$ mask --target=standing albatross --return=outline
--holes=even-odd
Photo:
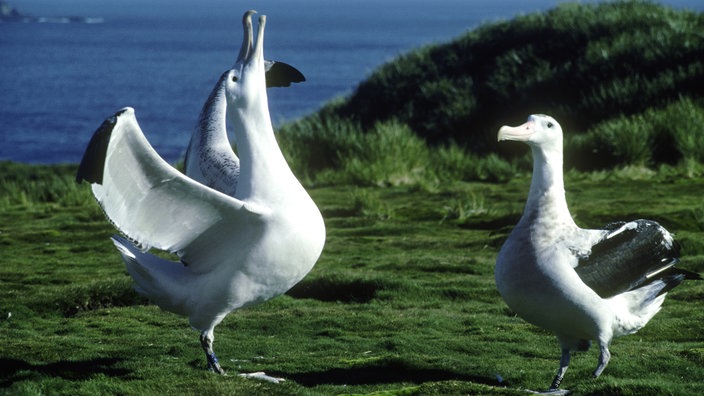
[[[543,115],[531,115],[525,124],[517,127],[501,127],[497,140],[523,141],[532,148],[533,172],[529,194],[522,217],[500,250],[496,261],[495,278],[498,289],[509,308],[527,321],[554,333],[557,337],[562,351],[559,368],[549,390],[556,392],[568,367],[571,350],[587,350],[592,340],[597,342],[600,353],[594,377],[598,377],[609,363],[609,345],[614,337],[631,334],[642,328],[659,311],[667,292],[686,279],[702,279],[698,274],[674,267],[679,261],[679,246],[668,231],[654,221],[642,220],[613,223],[600,230],[581,229],[574,222],[567,207],[563,181],[563,137],[561,127],[553,118]]]
[[[321,254],[325,240],[325,226],[318,208],[290,170],[275,139],[268,108],[265,77],[266,62],[262,56],[266,17],[261,15],[254,49],[247,48],[232,69],[228,70],[222,80],[228,116],[233,125],[240,156],[236,193],[231,196],[204,185],[181,173],[159,157],[143,135],[131,108],[122,109],[104,122],[91,139],[78,171],[77,179],[90,181],[93,194],[114,226],[135,244],[120,236],[114,236],[113,241],[135,283],[136,290],[163,309],[188,317],[191,325],[201,332],[200,341],[206,355],[208,368],[218,373],[224,373],[213,351],[214,329],[231,311],[263,302],[286,292],[310,271]],[[177,254],[181,261],[174,263],[146,252],[151,247]]]

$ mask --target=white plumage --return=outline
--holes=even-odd
[[[290,170],[277,144],[272,127],[267,102],[265,72],[269,63],[263,59],[265,16],[260,16],[256,44],[252,49],[251,30],[251,11],[245,14],[245,40],[238,60],[232,69],[224,73],[214,90],[217,94],[217,113],[223,123],[226,113],[232,123],[240,155],[238,175],[223,177],[223,184],[207,186],[182,174],[159,157],[143,135],[131,108],[125,108],[104,122],[92,138],[79,169],[77,179],[90,181],[94,195],[115,227],[138,246],[117,235],[113,240],[136,284],[136,290],[164,309],[188,317],[191,325],[201,331],[201,342],[207,358],[209,369],[223,373],[212,349],[214,327],[231,311],[262,302],[286,292],[310,271],[321,253],[325,239],[325,227],[318,208]],[[148,253],[149,247],[176,253],[181,262],[172,262]],[[227,189],[232,182],[237,182],[236,188]],[[212,173],[199,176],[212,177]]]
[[[498,289],[508,306],[522,318],[555,334],[562,349],[560,367],[550,388],[557,390],[568,367],[571,350],[586,350],[593,339],[598,343],[600,352],[599,361],[593,376],[600,376],[610,359],[609,345],[614,337],[633,333],[640,329],[659,311],[667,292],[687,278],[700,279],[699,275],[673,267],[678,262],[679,248],[668,231],[655,222],[643,220],[610,224],[599,230],[580,229],[574,222],[566,204],[563,177],[563,139],[561,127],[553,118],[543,115],[532,115],[526,124],[516,127],[502,127],[498,135],[499,140],[513,140],[525,142],[531,147],[534,161],[532,181],[523,216],[502,247],[497,258],[495,276]]]
[[[234,152],[227,133],[227,83],[230,75],[229,71],[221,75],[205,103],[199,117],[198,123],[189,143],[185,159],[185,173],[193,179],[207,186],[231,196],[235,196],[240,170],[240,160]],[[305,81],[303,74],[293,67],[284,63],[264,60],[266,87],[286,87],[292,83]],[[243,18],[243,26],[244,30],[242,46],[236,63],[244,62],[251,54],[253,35],[251,18],[255,11],[247,11]]]

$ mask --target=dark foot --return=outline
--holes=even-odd
[[[205,353],[207,362],[207,367],[209,371],[214,372],[221,375],[225,375],[224,371],[219,364],[218,360],[214,352],[212,347],[213,341],[213,337],[212,332],[202,332],[200,339],[201,345]]]
[[[214,372],[221,375],[225,375],[224,371],[219,364],[218,360],[214,353],[210,354],[206,354],[207,360],[207,367],[209,371]]]

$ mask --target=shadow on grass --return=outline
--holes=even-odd
[[[354,279],[348,279],[337,277],[326,277],[328,278],[309,279],[305,279],[288,291],[286,294],[294,298],[301,299],[308,298],[326,302],[367,303],[375,297],[378,290],[383,286],[374,280]]]
[[[407,383],[422,384],[427,382],[448,381],[465,381],[490,385],[498,385],[495,378],[457,373],[452,371],[438,369],[411,367],[403,362],[391,360],[377,365],[347,368],[335,368],[327,370],[304,373],[275,373],[306,387],[312,387],[320,385],[369,385],[393,383]]]
[[[54,377],[59,377],[68,380],[86,380],[95,375],[100,374],[112,377],[125,378],[131,374],[131,370],[113,367],[122,361],[122,359],[101,358],[82,361],[59,361],[51,363],[39,364],[33,364],[17,359],[0,359],[0,387],[7,387],[18,381],[29,379],[36,374]]]

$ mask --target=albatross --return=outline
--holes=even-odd
[[[310,271],[321,254],[325,240],[325,227],[320,211],[290,169],[275,139],[268,107],[265,72],[268,64],[262,56],[266,16],[261,15],[255,45],[245,38],[239,59],[223,76],[217,89],[226,100],[218,102],[232,123],[240,157],[236,191],[232,196],[207,186],[181,173],[160,157],[148,142],[140,128],[132,108],[124,108],[104,121],[92,137],[79,167],[77,180],[91,183],[92,192],[110,221],[125,237],[115,235],[112,239],[135,283],[135,289],[163,309],[188,317],[191,326],[198,330],[209,370],[225,374],[213,350],[214,328],[232,311],[263,302],[286,292]],[[179,261],[166,260],[148,252],[151,247],[178,255]],[[244,16],[245,25],[249,22],[252,12]]]
[[[655,221],[643,220],[610,223],[602,229],[581,229],[572,219],[566,202],[563,178],[563,134],[560,125],[551,117],[544,115],[531,115],[525,124],[517,127],[502,126],[498,134],[498,140],[524,141],[532,149],[533,173],[528,197],[522,217],[501,248],[496,260],[495,279],[498,290],[510,309],[527,321],[556,334],[561,350],[559,368],[548,391],[554,393],[564,393],[559,388],[569,364],[571,351],[588,349],[593,339],[599,346],[599,359],[593,376],[597,377],[605,370],[610,358],[609,346],[613,338],[634,333],[643,327],[660,310],[667,292],[686,279],[702,279],[698,274],[675,267],[679,260],[679,246],[670,233]]]
[[[206,101],[200,114],[199,119],[188,146],[185,158],[185,172],[188,176],[205,185],[231,196],[235,196],[240,170],[240,162],[238,157],[234,152],[227,133],[227,98],[226,94],[229,72],[225,72],[221,75]],[[303,74],[292,66],[282,62],[265,60],[265,78],[267,87],[288,87],[293,83],[297,83],[305,81]],[[252,16],[256,11],[250,10],[244,14],[242,21],[244,30],[242,45],[236,63],[247,59],[252,49],[253,32],[252,23]]]

